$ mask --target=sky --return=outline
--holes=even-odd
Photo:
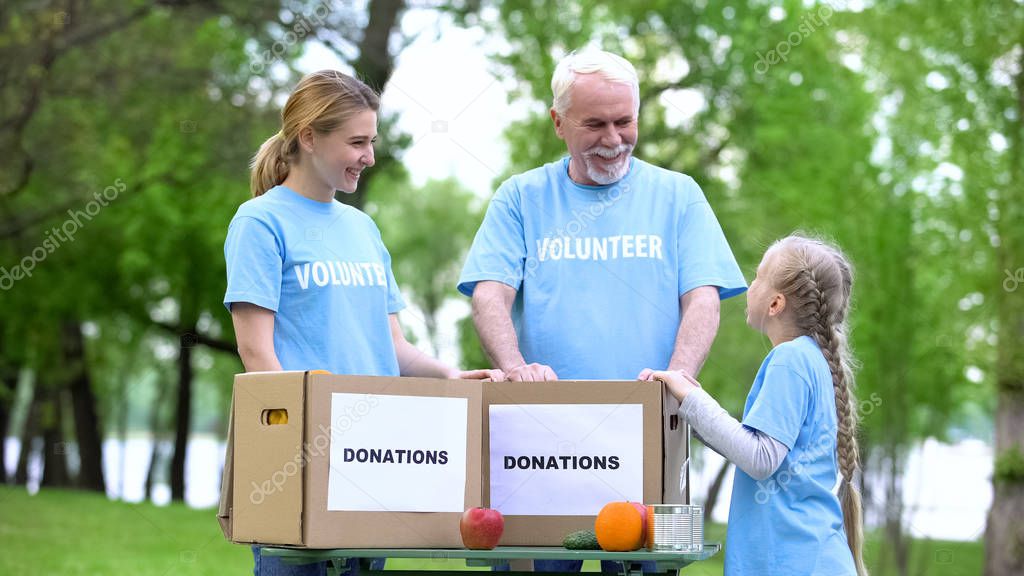
[[[509,123],[526,115],[531,103],[508,101],[508,80],[501,80],[493,76],[487,54],[500,46],[499,41],[487,37],[482,29],[466,29],[455,26],[447,18],[431,10],[411,9],[405,13],[402,22],[403,33],[416,36],[416,40],[399,55],[394,72],[382,95],[382,108],[385,113],[395,112],[400,115],[399,126],[414,139],[402,159],[415,184],[419,185],[429,179],[440,179],[453,176],[482,198],[489,198],[494,189],[494,180],[507,167],[507,146],[501,134]],[[298,65],[303,73],[326,68],[348,69],[332,52],[317,43],[309,43]]]

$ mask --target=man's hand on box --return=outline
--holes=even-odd
[[[458,371],[452,375],[452,379],[476,380],[480,380],[486,382],[501,382],[506,380],[506,375],[502,370],[496,369],[476,369],[478,370]]]
[[[507,372],[507,379],[510,381],[522,381],[527,382],[550,381],[558,380],[558,376],[550,366],[536,363],[522,365],[512,369]]]

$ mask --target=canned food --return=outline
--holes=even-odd
[[[654,551],[700,552],[703,548],[703,510],[701,505],[648,505],[647,510],[647,516],[646,539],[648,550]]]

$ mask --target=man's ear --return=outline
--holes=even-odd
[[[780,293],[776,293],[772,298],[768,308],[768,315],[772,317],[780,315],[785,310],[786,304],[786,299],[784,295]]]
[[[564,140],[564,137],[562,129],[562,124],[563,120],[560,115],[556,112],[553,106],[550,110],[550,115],[553,122],[556,134],[559,138]]]
[[[299,131],[298,138],[300,148],[304,150],[308,153],[312,153],[314,146],[314,135],[312,127],[308,126]]]

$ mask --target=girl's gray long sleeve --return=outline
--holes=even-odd
[[[746,427],[727,412],[704,390],[698,388],[689,393],[680,405],[678,415],[689,424],[705,444],[726,458],[757,481],[769,478],[779,467],[787,455],[789,450],[783,443],[758,430]]]

